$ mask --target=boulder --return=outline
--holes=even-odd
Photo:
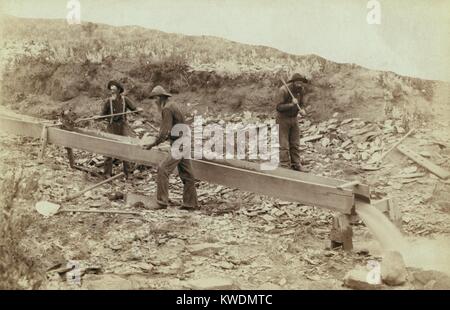
[[[412,273],[412,281],[416,289],[443,290],[450,290],[450,276],[442,272],[430,270],[417,270]]]
[[[357,267],[346,274],[344,278],[344,286],[354,289],[361,290],[368,290],[379,289],[382,287],[381,283],[371,283],[371,281],[369,281],[369,271],[362,267]]]
[[[383,256],[381,264],[381,275],[382,281],[388,285],[392,286],[396,286],[401,285],[405,283],[407,279],[407,272],[405,264],[402,256],[399,252],[395,251],[387,251]]]

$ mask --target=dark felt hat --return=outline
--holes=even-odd
[[[171,97],[172,95],[165,90],[162,86],[158,85],[153,88],[152,91],[149,96],[151,98],[158,96],[162,96]]]
[[[305,77],[298,73],[294,73],[288,81],[288,83],[292,82],[299,81],[306,83],[308,83],[308,81]]]
[[[124,92],[124,88],[119,82],[115,81],[111,80],[113,81],[109,81],[107,85],[108,90],[111,90],[109,89],[113,86],[116,86],[118,88],[119,92],[119,93],[123,93]]]

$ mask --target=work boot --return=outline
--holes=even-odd
[[[310,170],[301,165],[292,165],[292,170],[303,172],[306,172],[304,173],[310,172]]]
[[[193,211],[200,209],[198,207],[194,207],[185,205],[182,205],[180,208],[180,210]]]
[[[157,210],[167,209],[167,205],[160,204],[156,201],[152,201],[147,209],[150,210],[154,211]]]

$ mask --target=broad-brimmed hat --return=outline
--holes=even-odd
[[[153,88],[151,94],[150,92],[149,98],[153,98],[157,96],[162,96],[171,97],[172,95],[165,90],[162,86],[158,85]]]
[[[112,86],[116,86],[118,88],[119,92],[119,93],[123,93],[124,92],[124,88],[119,82],[112,80],[113,81],[109,81],[107,85],[108,90],[110,90]]]
[[[305,77],[298,73],[294,73],[288,81],[288,83],[292,82],[299,81],[306,83],[308,83],[308,81]]]

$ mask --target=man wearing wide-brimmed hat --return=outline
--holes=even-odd
[[[192,169],[190,160],[183,158],[177,159],[172,156],[170,151],[165,160],[159,165],[157,175],[157,191],[156,204],[152,209],[166,209],[168,205],[169,176],[176,166],[178,169],[179,175],[184,185],[183,192],[183,202],[182,209],[195,210],[198,206],[197,194],[195,186],[195,180]],[[171,135],[172,127],[178,124],[185,124],[185,118],[177,104],[169,99],[172,95],[166,91],[163,87],[158,85],[154,87],[149,97],[152,99],[156,99],[156,103],[161,111],[162,118],[160,130],[155,142],[143,148],[150,149],[167,140],[172,144],[181,137]]]
[[[106,115],[122,113],[126,112],[128,110],[135,111],[136,107],[129,98],[124,95],[124,88],[118,81],[109,81],[106,88],[110,91],[111,95],[104,103],[101,115]],[[105,119],[108,121],[107,131],[113,134],[125,136],[134,136],[134,134],[127,122],[126,115],[117,115]],[[105,177],[110,177],[112,173],[113,158],[107,157],[104,166],[104,173]],[[127,178],[129,171],[129,166],[127,162],[123,161],[123,170]]]
[[[288,84],[282,86],[279,90],[276,97],[276,107],[277,115],[276,120],[279,127],[280,161],[280,167],[289,168],[294,170],[307,172],[307,170],[301,165],[299,145],[300,147],[300,131],[297,118],[299,113],[304,114],[304,110],[302,109],[303,103],[304,89],[301,83],[308,83],[307,79],[298,73],[294,73],[287,83]]]

